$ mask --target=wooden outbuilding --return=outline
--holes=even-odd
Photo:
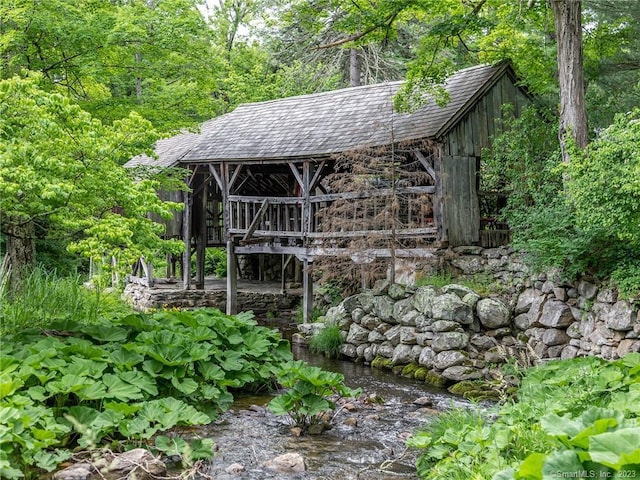
[[[398,113],[392,104],[402,82],[384,83],[242,105],[229,113],[204,123],[200,133],[187,133],[156,143],[157,161],[144,156],[133,158],[128,165],[180,166],[190,171],[187,181],[190,192],[182,195],[185,209],[167,228],[167,235],[184,239],[186,253],[182,263],[184,288],[192,288],[191,255],[196,254],[195,288],[203,288],[205,248],[223,245],[227,250],[227,312],[234,313],[238,256],[280,256],[283,288],[293,257],[301,263],[305,314],[311,312],[312,284],[307,265],[319,256],[352,255],[351,239],[367,237],[403,239],[398,245],[371,243],[367,253],[374,256],[419,257],[434,247],[496,243],[497,239],[481,227],[479,172],[482,151],[502,129],[504,104],[511,104],[516,117],[531,100],[520,86],[508,62],[492,66],[484,65],[463,69],[448,79],[445,86],[450,101],[440,108],[432,99],[413,113]],[[373,158],[377,155],[390,157],[394,163],[410,165],[408,181],[380,180],[375,173],[354,175],[353,188],[336,190],[330,179],[338,173],[349,174],[349,159]],[[380,198],[363,210],[354,207],[354,222],[332,222],[325,212],[338,201],[355,204],[364,198]],[[355,221],[390,203],[390,194],[403,197],[395,205],[401,221],[394,224]],[[376,185],[367,191],[361,186]]]

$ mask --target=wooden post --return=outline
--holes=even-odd
[[[207,239],[207,210],[208,188],[208,181],[206,177],[200,193],[201,199],[199,207],[200,213],[200,220],[198,228],[198,233],[196,247],[196,289],[204,289],[205,277],[205,262]]]
[[[313,284],[311,272],[309,266],[309,261],[307,256],[305,256],[303,262],[303,323],[307,323],[311,322],[312,318],[313,304]]]
[[[232,240],[227,240],[227,290],[226,313],[230,315],[237,313],[237,268],[236,255],[234,249],[234,245]]]
[[[444,165],[443,167],[444,153],[442,146],[439,146],[437,154],[434,158],[435,188],[435,193],[433,197],[433,202],[432,206],[434,218],[434,222],[437,230],[437,239],[442,246],[448,243],[448,235],[447,216],[446,218],[444,199],[445,193],[443,187]]]
[[[183,283],[183,287],[186,291],[190,288],[191,276],[191,266],[190,262],[191,258],[191,243],[190,234],[191,236],[190,227],[191,216],[190,207],[191,197],[189,192],[185,192],[185,206],[183,212],[183,236],[185,249],[183,255],[182,269]]]

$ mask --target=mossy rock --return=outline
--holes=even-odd
[[[396,375],[401,375],[403,370],[406,366],[404,365],[397,365],[392,367],[392,373]]]
[[[414,374],[414,378],[417,380],[421,381],[425,381],[427,375],[429,371],[428,369],[422,366],[420,366],[415,370]]]
[[[459,382],[449,387],[448,390],[451,393],[462,396],[468,400],[480,401],[489,400],[494,401],[500,399],[500,394],[491,383],[479,380],[468,380]]]
[[[426,384],[439,388],[444,387],[447,383],[447,379],[436,373],[430,370],[425,374],[425,378],[424,380]]]
[[[485,382],[479,381],[469,380],[465,380],[456,383],[448,388],[448,391],[456,395],[464,396],[468,392],[478,391],[482,391],[485,387]]]
[[[415,378],[415,371],[421,367],[416,363],[412,362],[404,367],[401,372],[401,375],[405,377],[411,378]]]
[[[498,401],[500,398],[500,393],[494,390],[485,390],[483,391],[471,391],[464,395],[464,399],[475,401]]]
[[[384,370],[391,370],[393,366],[393,364],[392,359],[390,359],[380,356],[376,356],[371,363],[372,367]]]

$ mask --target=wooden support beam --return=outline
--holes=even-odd
[[[196,241],[196,289],[203,290],[205,283],[205,262],[207,238],[207,211],[208,189],[208,181],[210,177],[207,177],[201,187],[202,187],[199,199],[200,223],[197,230],[198,233]]]
[[[321,174],[326,162],[324,159],[320,164],[314,175],[310,182],[310,189],[313,190],[318,182]]]
[[[414,149],[412,152],[416,157],[430,176],[436,183],[436,172],[433,167],[429,161],[420,150]]]
[[[190,194],[187,190],[184,194],[183,225],[183,231],[184,249],[182,265],[183,287],[186,291],[190,288],[191,278],[191,231],[190,227],[191,219],[191,199]]]
[[[432,204],[435,226],[437,230],[437,240],[443,244],[448,243],[448,220],[445,213],[443,180],[442,175],[443,169],[442,164],[444,152],[442,145],[438,146],[438,153],[434,159],[434,168],[438,173],[435,179],[435,191]]]
[[[308,323],[312,321],[313,301],[313,282],[310,267],[309,259],[306,256],[303,260],[303,323]]]
[[[433,194],[436,190],[436,186],[416,186],[412,187],[400,187],[393,189],[378,189],[366,190],[358,192],[347,192],[335,193],[311,196],[310,201],[314,203],[323,202],[334,201],[339,199],[343,200],[360,199],[378,197],[388,197],[393,193],[397,195],[418,194]]]
[[[227,243],[227,288],[226,311],[228,315],[237,314],[237,260],[233,241],[229,240]]]
[[[295,164],[291,162],[288,163],[288,164],[298,183],[301,188],[304,189],[304,183],[302,177]]]
[[[230,190],[233,186],[242,168],[242,164],[238,164],[235,169],[229,181],[229,188]]]
[[[222,173],[217,172],[214,165],[210,164],[209,165],[209,170],[215,179],[222,193],[224,194],[225,188],[224,181],[223,183],[222,177]],[[222,165],[220,168],[221,168],[222,171]]]
[[[303,241],[306,242],[305,235],[311,231],[311,214],[310,191],[310,183],[311,179],[310,162],[306,160],[303,164],[303,185],[302,189],[303,193],[302,226]]]
[[[241,241],[242,242],[247,242],[252,236],[262,218],[268,207],[269,203],[268,199],[266,197],[262,202],[261,206],[255,216],[248,228],[246,233]]]

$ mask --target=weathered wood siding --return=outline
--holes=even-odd
[[[476,165],[477,161],[476,157],[444,156],[442,162],[444,170],[442,177],[444,196],[444,211],[446,218],[446,240],[453,246],[475,244],[479,242],[479,207],[476,183]]]
[[[501,131],[504,118],[503,111],[503,105],[510,104],[514,107],[514,116],[519,117],[524,107],[529,103],[528,99],[516,85],[508,73],[505,73],[488,92],[478,99],[466,115],[443,137],[444,155],[455,156],[471,156],[480,157],[482,148],[491,146],[491,138]]]
[[[166,220],[152,213],[151,218],[155,221],[165,225],[165,232],[164,234],[165,238],[180,238],[182,231],[182,226],[183,216],[182,211],[175,211],[172,219]],[[181,204],[184,202],[183,192],[177,191],[170,192],[162,190],[157,193],[161,200],[173,202]]]
[[[513,113],[516,118],[530,101],[525,94],[517,87],[509,74],[505,73],[484,95],[480,96],[471,109],[442,138],[442,160],[441,173],[442,177],[444,206],[447,227],[442,239],[448,241],[451,246],[476,244],[479,242],[480,216],[478,196],[479,166],[482,149],[490,146],[492,137],[500,133],[504,119],[503,104],[513,104]]]

